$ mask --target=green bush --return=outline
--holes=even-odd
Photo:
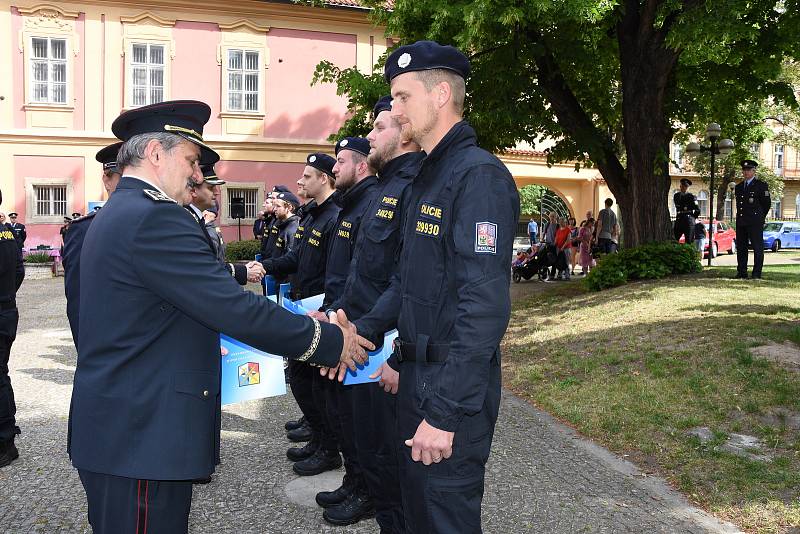
[[[253,260],[260,251],[260,241],[254,239],[252,240],[234,241],[226,244],[225,256],[227,262],[233,262],[247,260]]]
[[[590,290],[595,291],[622,285],[629,280],[662,278],[671,275],[698,272],[702,269],[698,253],[692,245],[680,244],[673,242],[658,242],[621,250],[618,254],[609,254],[600,259],[597,266],[589,273],[584,282]]]
[[[40,252],[29,253],[24,259],[24,262],[34,264],[48,263],[52,263],[54,260],[48,253]]]

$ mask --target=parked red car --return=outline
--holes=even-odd
[[[729,254],[736,254],[736,249],[735,230],[726,223],[721,221],[715,221],[714,243],[711,252],[712,258],[717,256],[721,252],[726,252]],[[704,248],[704,256],[707,256],[709,251],[708,242],[708,233],[709,227],[708,223],[703,221],[706,229],[705,236],[706,242]],[[681,243],[685,242],[682,235],[679,241]]]

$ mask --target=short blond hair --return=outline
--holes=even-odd
[[[464,104],[466,92],[465,80],[459,75],[451,70],[443,69],[433,69],[427,70],[417,71],[417,77],[423,84],[428,93],[438,84],[444,82],[448,84],[451,90],[451,98],[455,110],[459,115],[463,115]]]

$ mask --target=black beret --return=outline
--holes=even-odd
[[[121,173],[121,170],[117,168],[116,160],[119,149],[125,143],[121,142],[118,142],[105,147],[96,153],[96,159],[97,161],[103,164],[103,171],[111,170],[112,172]]]
[[[441,45],[433,41],[418,41],[412,44],[399,47],[387,58],[384,70],[384,78],[388,83],[395,77],[406,72],[439,69],[444,69],[452,71],[465,79],[469,76],[470,66],[468,58],[454,47]]]
[[[333,168],[336,163],[335,159],[329,155],[324,153],[312,153],[307,156],[307,165],[308,165],[328,175],[330,178],[335,179]]]
[[[144,106],[122,113],[112,124],[112,131],[120,140],[127,141],[135,135],[156,132],[165,132],[178,135],[200,147],[201,153],[201,164],[206,165],[215,163],[220,159],[218,154],[203,141],[203,128],[209,119],[211,111],[209,106],[202,102],[191,100],[175,100]]]
[[[683,185],[691,186],[692,185],[692,181],[690,179],[686,178],[682,178],[679,182]]]
[[[272,192],[288,192],[290,191],[288,187],[284,185],[280,184],[282,185],[277,185],[273,187]]]
[[[296,195],[289,191],[285,191],[283,192],[279,192],[276,196],[277,199],[283,200],[294,205],[295,209],[300,205],[300,202]]]
[[[373,118],[375,118],[383,111],[391,111],[392,107],[392,99],[391,95],[387,95],[380,98],[375,105],[373,109]]]
[[[335,149],[335,154],[338,155],[341,150],[350,150],[361,154],[365,156],[369,156],[370,146],[369,142],[366,138],[356,137],[347,137],[337,142]]]
[[[205,182],[211,185],[222,185],[227,182],[218,177],[213,165],[206,165],[201,168],[202,173],[204,178],[204,182]]]
[[[742,161],[741,162],[741,167],[744,169],[753,169],[758,167],[758,163],[755,161],[751,159],[746,159]]]

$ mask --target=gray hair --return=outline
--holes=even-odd
[[[153,140],[158,141],[162,146],[166,152],[170,152],[185,139],[178,135],[165,132],[152,132],[133,136],[120,147],[117,157],[117,168],[121,171],[128,166],[137,166],[145,157],[145,150],[149,142]]]

